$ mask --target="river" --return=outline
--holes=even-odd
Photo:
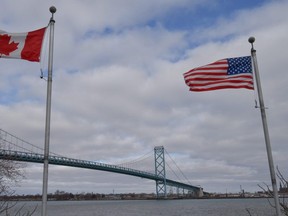
[[[48,203],[47,212],[48,216],[192,216],[237,216],[270,216],[275,215],[275,211],[269,204],[267,199],[192,199],[188,200],[132,200],[102,201],[49,201]],[[31,208],[37,206],[37,211],[32,215],[36,216],[41,215],[41,202],[32,202],[19,202],[18,205],[25,205],[26,210]],[[26,212],[23,209],[22,212]]]

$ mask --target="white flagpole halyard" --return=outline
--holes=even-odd
[[[53,56],[54,34],[54,25],[55,21],[53,17],[54,13],[56,12],[56,8],[52,5],[49,10],[52,14],[52,16],[49,23],[50,29],[49,46],[48,67],[48,72],[47,89],[46,110],[46,115],[45,132],[44,161],[43,174],[43,178],[42,199],[42,216],[46,216],[47,214],[47,200],[48,178],[48,172],[49,156],[49,152],[50,130],[51,108],[52,85],[52,78],[53,60]]]
[[[263,97],[261,85],[260,81],[260,77],[258,67],[256,55],[256,51],[253,46],[254,41],[255,43],[255,37],[251,37],[247,40],[251,43],[252,47],[251,50],[251,54],[253,62],[255,78],[256,81],[258,94],[261,113],[263,127],[265,139],[266,147],[270,172],[272,186],[273,188],[273,193],[275,204],[276,212],[277,216],[281,216],[280,207],[277,185],[276,177],[273,160],[270,141],[268,129],[267,121],[264,102]]]

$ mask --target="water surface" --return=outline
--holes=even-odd
[[[211,215],[216,216],[249,216],[250,214],[254,216],[271,216],[275,215],[275,211],[269,204],[267,199],[193,199],[189,200],[128,200],[106,201],[48,201],[47,214],[49,216],[162,216],[207,216]],[[41,202],[26,202],[25,207],[29,209],[38,205],[37,209],[34,215],[41,215]]]

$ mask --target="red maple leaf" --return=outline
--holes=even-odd
[[[1,35],[0,33],[0,55],[5,54],[3,55],[9,56],[10,53],[14,51],[18,48],[18,44],[20,43],[15,43],[14,41],[10,43],[11,36],[10,36],[6,34]]]

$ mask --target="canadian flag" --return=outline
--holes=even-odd
[[[40,29],[29,32],[23,33],[8,33],[0,30],[0,58],[11,58],[22,59],[30,61],[39,62],[40,60],[41,50],[44,37],[46,29],[46,27]]]

